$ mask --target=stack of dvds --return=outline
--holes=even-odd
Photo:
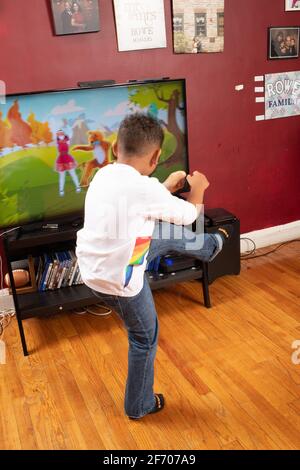
[[[66,251],[63,251],[44,254],[35,259],[36,277],[36,282],[39,292],[50,290],[53,290],[69,286],[83,284],[76,256],[74,250],[70,250]]]

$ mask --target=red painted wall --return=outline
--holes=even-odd
[[[101,32],[74,36],[54,36],[50,9],[48,0],[0,0],[0,33],[1,55],[0,79],[6,81],[8,93],[59,88],[74,87],[78,81],[112,78],[121,83],[127,80],[167,76],[187,79],[188,116],[189,120],[189,148],[191,169],[198,169],[206,173],[211,183],[205,202],[211,207],[222,206],[240,216],[243,232],[285,223],[300,219],[300,117],[256,123],[255,114],[263,114],[264,104],[255,104],[254,76],[274,72],[300,70],[300,59],[273,61],[267,61],[267,26],[300,25],[300,12],[284,12],[284,0],[225,0],[225,52],[221,54],[193,55],[174,55],[172,47],[171,14],[171,1],[165,0],[168,48],[138,52],[118,53],[114,22],[112,0],[100,1],[101,19]],[[245,84],[245,91],[236,92],[234,88],[238,84]]]

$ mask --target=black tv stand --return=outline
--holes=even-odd
[[[11,287],[23,350],[25,356],[29,355],[23,327],[23,320],[32,317],[43,317],[64,312],[76,308],[80,308],[99,303],[99,298],[94,295],[91,289],[84,285],[78,285],[66,287],[51,291],[35,292],[21,294],[17,292],[14,282],[11,262],[23,259],[29,255],[38,256],[44,253],[52,251],[60,251],[74,248],[76,242],[76,238],[78,227],[76,229],[71,222],[53,231],[49,230],[45,231],[21,231],[17,238],[12,234],[4,235],[4,247],[7,260],[8,272],[10,279]],[[177,273],[148,275],[149,282],[152,289],[156,289],[163,288],[175,283],[200,278],[203,280],[203,292],[206,307],[210,307],[210,303],[208,287],[207,269],[203,269],[201,264],[196,269],[183,271]]]
[[[19,239],[27,235],[32,235],[35,233],[48,233],[52,234],[56,232],[61,232],[71,227],[78,230],[83,226],[83,217],[71,218],[73,219],[66,220],[62,223],[61,221],[57,222],[54,221],[50,222],[42,222],[29,224],[18,227],[10,232],[8,237],[10,241]]]
[[[12,270],[12,262],[23,259],[29,255],[38,256],[44,253],[74,249],[76,242],[77,232],[81,225],[78,226],[80,219],[73,219],[63,225],[59,225],[57,230],[43,230],[27,231],[22,230],[16,239],[13,232],[7,233],[4,237],[4,246],[12,292],[24,355],[28,356],[28,351],[22,321],[31,317],[43,317],[94,304],[99,303],[99,298],[94,295],[91,289],[84,285],[76,285],[55,290],[22,294],[16,292]],[[239,221],[235,218],[232,222],[235,234],[232,240],[219,256],[211,263],[203,263],[199,261],[191,268],[171,272],[147,273],[150,286],[152,290],[168,287],[177,282],[183,282],[191,280],[199,280],[202,284],[204,303],[207,308],[211,307],[209,292],[209,284],[218,277],[227,274],[239,274],[240,266],[240,242]],[[208,225],[204,230],[209,233],[214,228]]]
[[[26,234],[30,234],[34,232],[40,232],[42,229],[42,223],[33,223],[35,224],[30,224],[18,227],[13,233],[14,234],[10,236],[11,239],[14,235],[15,240],[20,238],[24,235]]]
[[[14,235],[14,231],[4,236],[4,246],[12,292],[24,355],[28,356],[28,351],[22,321],[28,318],[38,316],[45,316],[58,313],[72,309],[87,306],[99,302],[90,289],[84,285],[77,285],[52,291],[35,292],[23,294],[17,293],[12,272],[12,262],[23,259],[29,255],[36,256],[52,251],[60,251],[75,248],[77,228],[72,226],[73,220],[63,225],[59,225],[57,230],[21,230],[17,239]]]

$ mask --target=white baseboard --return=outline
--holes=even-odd
[[[242,234],[240,238],[248,238],[252,239],[255,243],[257,248],[263,248],[272,245],[276,244],[281,243],[295,239],[300,239],[300,220],[287,224],[273,227],[265,229]],[[246,240],[241,240],[241,254],[253,250],[253,245],[250,241]]]

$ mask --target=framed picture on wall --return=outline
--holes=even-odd
[[[51,0],[51,4],[53,16],[55,35],[66,35],[92,32],[96,32],[100,30],[99,4],[97,0]]]
[[[300,115],[300,71],[294,71],[290,72],[286,72],[274,73],[265,75],[265,120],[283,118]]]
[[[299,57],[299,35],[300,27],[270,27],[268,31],[268,59],[290,59]]]
[[[166,35],[164,0],[136,0],[132,1],[114,0],[114,8],[118,45],[118,51],[127,51],[160,48],[165,48],[167,44]]]
[[[223,52],[224,48],[224,0],[216,0],[212,1],[204,0],[172,0],[173,26],[173,30],[174,52],[178,54],[185,54],[214,53]]]
[[[285,11],[300,11],[300,0],[285,0]]]

